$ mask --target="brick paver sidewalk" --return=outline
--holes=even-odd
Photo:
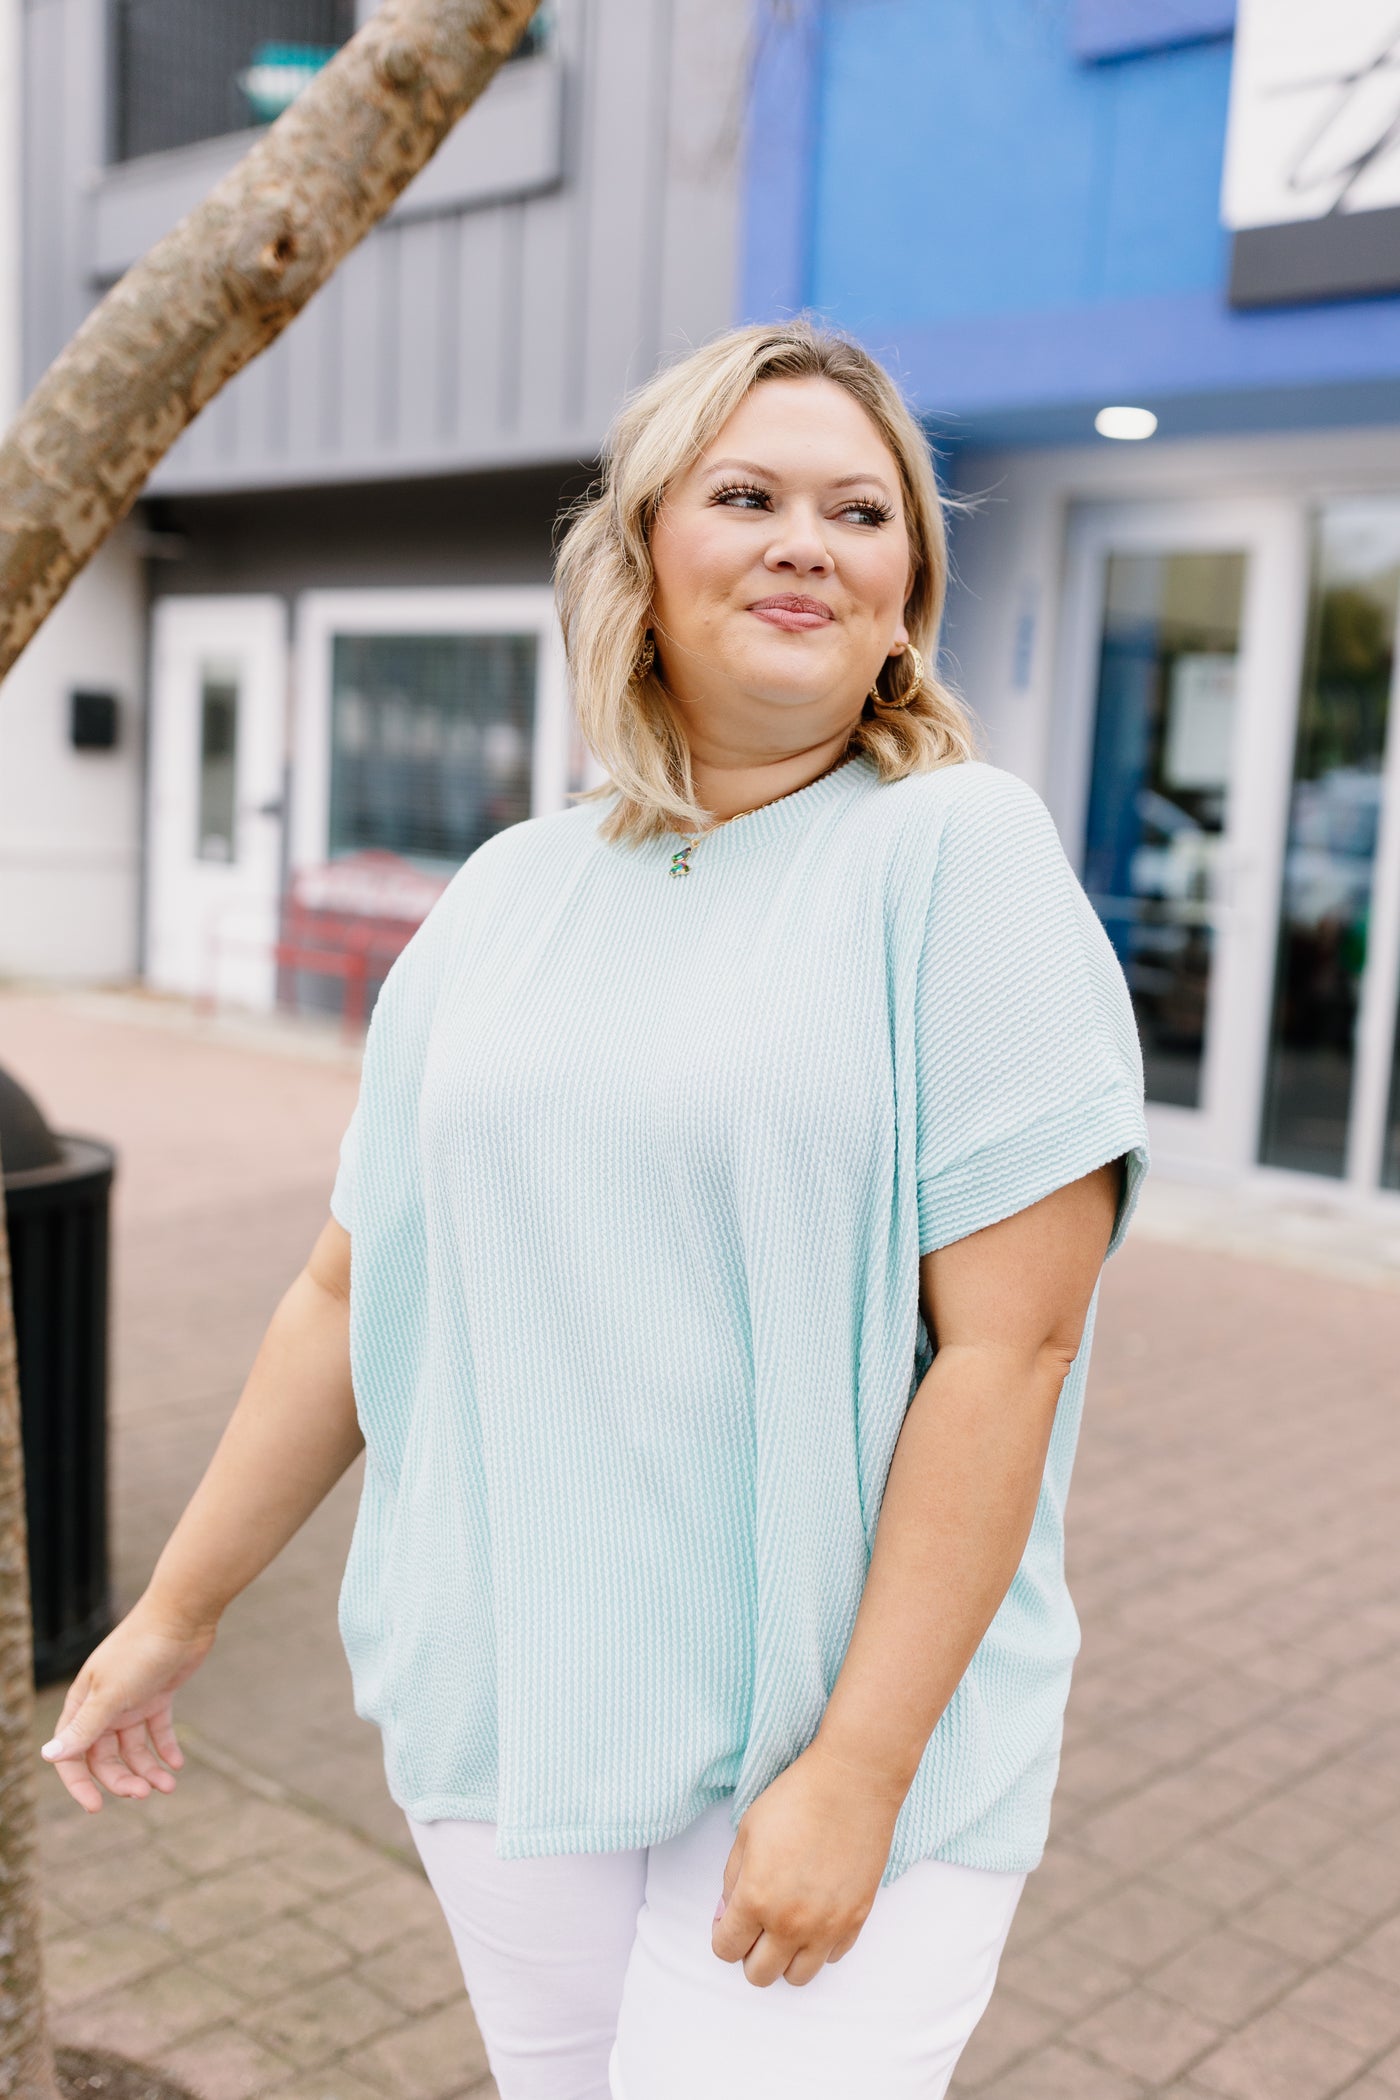
[[[1141,1236],[1109,1267],[1069,1531],[1072,1578],[1084,1628],[1051,1845],[1022,1902],[996,1997],[956,2080],[961,2100],[1396,2100],[1400,2093],[1400,1447],[1400,1294]],[[440,1919],[382,1783],[376,1738],[352,1717],[332,1611],[356,1490],[350,1480],[227,1620],[214,1656],[180,1701],[192,1762],[175,1798],[81,1820],[53,1788],[46,1797],[51,1979],[61,2033],[170,2062],[209,2100],[436,2100],[493,2094]],[[343,1060],[274,1054],[83,1002],[12,996],[0,1000],[0,1054],[65,1125],[111,1135],[123,1149],[116,1394],[116,1547],[121,1595],[132,1597],[218,1432],[272,1306],[318,1228],[355,1077]]]

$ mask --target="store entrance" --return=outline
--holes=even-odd
[[[175,993],[265,1010],[273,1005],[281,864],[287,670],[286,608],[276,595],[227,595],[166,598],[155,607],[152,637],[150,784],[145,970],[152,985]]]
[[[1350,1185],[1357,1194],[1400,1189],[1400,1048],[1396,1025],[1400,983],[1400,710],[1395,701],[1397,613],[1400,608],[1400,496],[1367,496],[1322,503],[1311,518],[1307,634],[1292,755],[1275,974],[1268,1028],[1258,1157],[1262,1166]]]
[[[1272,979],[1273,926],[1301,626],[1286,610],[1301,601],[1303,551],[1300,521],[1286,504],[1103,504],[1075,513],[1069,544],[1066,679],[1054,798],[1067,843],[1124,968],[1138,1020],[1155,1154],[1163,1165],[1224,1173],[1251,1163]]]

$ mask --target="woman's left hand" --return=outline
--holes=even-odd
[[[836,1758],[815,1741],[752,1804],[740,1822],[723,1877],[722,1911],[717,1911],[712,1937],[713,1950],[722,1961],[742,1962],[748,1982],[763,1987],[782,1977],[801,1986],[852,1947],[869,1913],[887,1862],[903,1792]]]

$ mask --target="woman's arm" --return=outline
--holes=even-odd
[[[68,1692],[56,1736],[43,1750],[76,1800],[91,1812],[102,1807],[101,1787],[133,1799],[174,1786],[168,1769],[182,1762],[169,1714],[173,1692],[194,1672],[212,1644],[223,1610],[277,1555],[344,1473],[362,1447],[351,1382],[349,1344],[350,1236],[333,1219],[275,1312],[219,1446],[163,1552],[141,1600],[88,1659]]]
[[[1009,1587],[1025,1550],[1040,1490],[1060,1390],[1077,1353],[1114,1219],[1121,1181],[1121,1161],[1070,1185],[1011,1219],[923,1258],[921,1302],[938,1353],[906,1416],[891,1467],[855,1631],[818,1735],[826,1750],[904,1798],[930,1736]]]
[[[723,1915],[715,1922],[714,1949],[724,1960],[742,1960],[750,1982],[805,1982],[854,1944],[884,1872],[896,1818],[934,1728],[994,1616],[1022,1559],[1037,1503],[1060,1389],[1077,1352],[1115,1217],[1123,1170],[1118,1160],[1013,1216],[922,1259],[920,1297],[938,1352],[906,1415],[888,1477],[871,1562],[848,1651],[814,1743],[751,1806],[740,1827],[725,1875]]]

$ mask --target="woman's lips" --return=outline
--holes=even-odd
[[[830,623],[834,617],[830,609],[819,601],[794,595],[782,595],[754,602],[748,609],[758,617],[788,631],[812,630]]]

